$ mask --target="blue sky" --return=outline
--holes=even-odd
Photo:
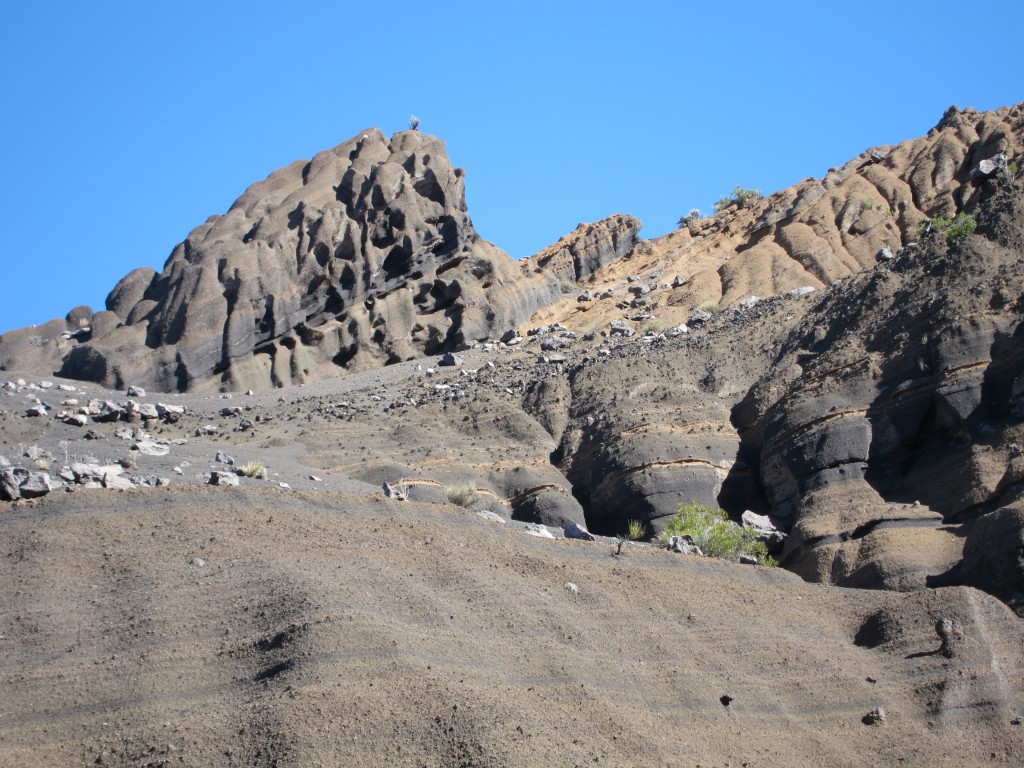
[[[92,2],[2,3],[0,23],[0,332],[61,316],[80,303],[99,309],[118,279],[138,265],[161,269],[172,248],[211,214],[225,212],[246,187],[277,169],[377,125],[388,134],[406,128],[411,113],[422,118],[421,130],[444,138],[454,164],[467,168],[467,204],[480,234],[518,258],[534,253],[583,222],[620,212],[641,217],[647,238],[665,234],[691,207],[707,210],[737,184],[772,192],[840,164],[868,147],[923,136],[951,103],[988,110],[1024,100],[1021,59],[1005,31],[1022,29],[1024,2],[927,3],[667,2],[333,2],[103,2]]]

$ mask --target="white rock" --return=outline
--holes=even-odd
[[[505,524],[505,519],[493,512],[486,510],[478,510],[476,514],[482,518],[489,521],[501,524]]]
[[[539,537],[552,539],[556,538],[552,532],[545,526],[538,524],[527,524],[525,530],[528,534]]]

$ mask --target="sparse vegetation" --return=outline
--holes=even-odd
[[[415,115],[411,115],[409,119],[409,126],[411,130],[418,130],[421,120]]]
[[[873,198],[869,198],[861,202],[861,211],[865,211],[872,210],[875,206]]]
[[[721,315],[722,310],[718,303],[712,302],[707,303],[703,304],[699,307],[700,310],[711,313],[711,314],[716,316]]]
[[[687,215],[681,217],[678,221],[678,226],[681,228],[686,226],[691,222],[696,221],[704,217],[702,213],[698,208],[692,208]]]
[[[474,487],[467,484],[461,484],[452,486],[446,488],[446,494],[449,502],[458,506],[469,507],[478,501],[479,497]]]
[[[706,556],[733,560],[742,555],[755,557],[763,565],[776,566],[777,562],[768,554],[766,545],[758,540],[755,532],[744,528],[731,521],[723,510],[695,503],[680,504],[676,514],[671,517],[663,535],[666,539],[672,536],[689,535]]]
[[[263,472],[264,468],[263,464],[258,461],[253,461],[239,467],[239,472],[244,476],[250,478],[256,478]]]
[[[742,206],[749,200],[754,200],[758,199],[762,196],[760,189],[747,189],[737,185],[732,191],[731,195],[720,198],[714,205],[715,211],[719,212],[735,205]]]
[[[631,540],[639,540],[645,537],[647,533],[647,527],[642,521],[634,519],[628,521],[627,525],[628,537]]]
[[[998,178],[1004,185],[1012,190],[1016,190],[1022,174],[1022,170],[1016,161],[1009,161],[1004,165],[999,174]]]
[[[564,279],[559,282],[559,287],[562,294],[568,294],[572,292],[575,286],[575,284],[572,280]]]
[[[44,458],[40,458],[35,461],[35,464],[38,469],[44,472],[50,471],[51,465],[51,460]]]
[[[655,334],[660,333],[663,329],[662,324],[656,320],[652,319],[646,322],[642,327],[641,331],[645,334],[651,333]]]
[[[945,233],[948,245],[953,246],[965,237],[972,234],[976,230],[977,222],[971,215],[961,211],[952,219],[937,217],[932,218],[919,228],[919,235],[923,236],[934,230]]]

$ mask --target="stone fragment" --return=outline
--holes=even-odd
[[[791,290],[786,293],[787,296],[791,298],[800,298],[809,295],[817,290],[811,286],[803,286]]]
[[[709,311],[698,309],[691,314],[687,322],[687,325],[692,328],[698,328],[710,322],[714,319],[714,315]]]
[[[592,541],[596,538],[584,527],[574,522],[565,526],[563,530],[565,538]]]
[[[881,248],[876,255],[876,260],[881,261],[890,261],[895,258],[894,254],[891,248],[887,247]]]
[[[13,501],[21,498],[20,484],[27,476],[27,471],[21,468],[11,467],[6,467],[0,470],[0,499],[9,501]]]
[[[211,472],[208,484],[222,486],[239,486],[239,478],[235,473],[220,471]]]
[[[154,419],[158,418],[158,410],[156,405],[147,403],[140,403],[133,401],[129,401],[127,410],[130,415],[135,414],[144,419]]]
[[[464,359],[450,352],[443,354],[437,365],[444,366],[460,366],[464,364]]]
[[[136,487],[128,478],[123,476],[120,472],[106,472],[102,478],[102,487],[109,489],[120,489],[124,490]]]
[[[618,335],[628,337],[634,335],[635,331],[633,328],[623,321],[619,320],[612,320],[610,324],[610,335]]]
[[[146,392],[144,388],[134,385],[130,385],[127,389],[126,393],[128,397],[146,397]]]
[[[1005,167],[1007,163],[1007,155],[1004,153],[1000,153],[991,158],[982,160],[977,167],[976,171],[976,175],[983,176],[990,176]]]
[[[74,476],[77,483],[81,484],[85,484],[89,482],[102,483],[104,477],[108,475],[119,475],[123,473],[124,469],[118,465],[100,465],[96,463],[86,462],[75,462],[71,464],[70,469]]]
[[[170,446],[148,439],[142,439],[133,444],[132,448],[137,451],[145,455],[154,456],[164,456],[170,454]]]
[[[702,550],[694,542],[690,535],[684,535],[680,536],[676,535],[669,538],[666,548],[670,551],[682,554],[703,556]]]
[[[546,526],[532,523],[526,525],[524,530],[529,534],[537,537],[555,539],[554,535]]]
[[[741,522],[744,527],[750,528],[760,533],[764,532],[766,533],[775,531],[777,529],[768,516],[757,514],[749,510],[742,512],[741,518]]]
[[[115,422],[124,419],[126,415],[125,410],[115,402],[107,400],[100,403],[97,412],[95,412],[93,417],[96,422]]]
[[[29,407],[26,411],[26,415],[30,417],[43,417],[47,416],[47,410],[46,406],[40,403]]]
[[[215,458],[215,462],[233,466],[235,463],[235,459],[224,451],[217,451]]]
[[[82,414],[69,414],[63,419],[64,423],[74,426],[83,427],[88,424],[88,417]]]
[[[21,497],[27,499],[41,497],[53,491],[57,486],[51,479],[48,473],[44,472],[32,472],[28,476],[20,485],[20,491]]]
[[[491,522],[501,524],[505,524],[506,522],[504,518],[496,513],[486,510],[478,510],[477,513],[480,517]]]
[[[886,713],[882,707],[876,707],[863,716],[862,722],[867,725],[881,725],[886,723]]]
[[[407,500],[407,492],[398,486],[393,486],[385,481],[383,484],[383,492],[386,498],[391,498],[404,501]]]

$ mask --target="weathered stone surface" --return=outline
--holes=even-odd
[[[532,266],[560,280],[575,282],[588,278],[602,267],[617,261],[630,252],[638,243],[638,233],[643,224],[634,217],[618,214],[592,224],[579,224],[577,228],[554,244],[531,257],[528,261]]]
[[[54,490],[57,486],[46,472],[32,472],[21,482],[19,490],[22,498],[28,499],[42,497]]]
[[[212,485],[227,486],[238,486],[240,482],[238,475],[232,472],[216,471],[210,473],[208,484]]]
[[[13,501],[21,498],[21,484],[27,478],[28,474],[27,470],[15,467],[5,467],[0,470],[0,498],[7,501]]]
[[[593,541],[595,537],[587,531],[585,527],[575,523],[570,523],[564,527],[563,531],[565,538],[578,539],[588,541]]]
[[[292,384],[448,350],[490,337],[528,318],[535,310],[560,298],[556,271],[536,262],[522,266],[478,236],[466,211],[463,170],[451,166],[442,141],[415,131],[404,131],[388,139],[374,128],[308,161],[298,161],[249,188],[224,216],[212,216],[175,249],[161,274],[143,269],[126,276],[108,296],[107,311],[95,314],[88,336],[65,338],[66,321],[0,338],[0,359],[60,370],[63,375],[123,388],[127,381],[153,390],[255,389]],[[583,275],[630,249],[640,222],[621,217],[584,228],[571,246]]]

